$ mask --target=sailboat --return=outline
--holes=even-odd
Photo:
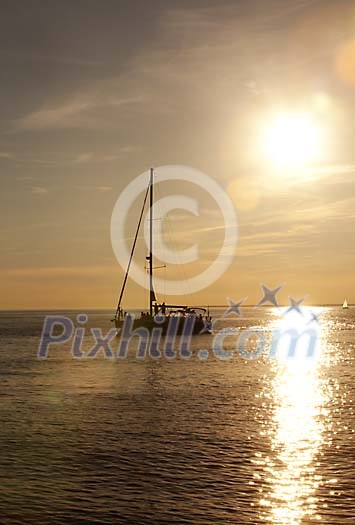
[[[119,333],[124,326],[128,316],[133,329],[145,327],[151,334],[154,328],[160,328],[162,335],[171,334],[175,335],[182,334],[190,335],[205,334],[211,333],[212,329],[212,319],[209,313],[209,309],[204,307],[194,307],[186,305],[160,303],[155,296],[153,274],[154,270],[153,237],[153,200],[154,178],[154,169],[151,167],[149,181],[139,219],[125,275],[123,281],[114,319],[116,327]],[[149,235],[149,254],[146,258],[148,263],[149,279],[149,311],[141,313],[137,318],[132,314],[124,310],[122,306],[122,302],[136,245],[144,211],[148,196],[149,194],[149,218],[150,222]]]
[[[342,308],[344,309],[348,309],[349,307],[346,299],[345,298]]]

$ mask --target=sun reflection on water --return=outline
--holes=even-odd
[[[308,341],[307,337],[301,337],[295,357],[288,359],[282,351],[273,362],[275,376],[271,384],[271,393],[274,409],[271,428],[266,431],[271,440],[272,458],[264,458],[263,466],[270,491],[268,495],[262,499],[261,504],[267,512],[266,519],[274,524],[291,525],[300,525],[306,519],[318,520],[316,490],[321,480],[321,476],[317,474],[317,455],[321,449],[324,423],[325,408],[327,395],[321,378],[322,364],[322,348],[325,338],[324,327],[316,322],[317,348],[312,358],[306,358]],[[293,311],[291,314],[283,317],[276,328],[283,330],[293,328],[302,331],[307,329],[308,317]]]

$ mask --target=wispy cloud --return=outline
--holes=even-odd
[[[118,147],[115,152],[82,152],[69,156],[70,155],[51,154],[49,153],[45,154],[41,157],[28,154],[20,154],[0,153],[0,159],[2,158],[7,159],[20,164],[32,164],[44,167],[62,167],[76,165],[97,163],[97,164],[114,162],[126,155],[137,151],[138,147],[126,145],[126,146]],[[33,180],[37,177],[25,175],[17,178],[17,180]]]
[[[36,177],[27,175],[22,176],[16,177],[16,180],[19,181],[23,182],[30,181],[35,181],[36,179]]]
[[[12,153],[6,152],[0,152],[0,159],[12,159],[14,157]]]
[[[118,148],[117,153],[113,153],[111,154],[107,153],[103,153],[85,152],[79,154],[71,161],[75,164],[100,163],[112,162],[117,160],[121,158],[123,154],[129,153],[135,151],[135,148],[124,147],[122,148]]]
[[[66,127],[66,125],[72,124],[72,125],[80,120],[80,115],[92,106],[86,101],[70,101],[53,107],[43,108],[29,114],[18,121],[18,126],[23,129],[28,130],[35,130],[46,129],[54,127]]]
[[[75,163],[79,164],[86,163],[92,161],[93,157],[93,153],[82,153],[78,155],[74,161]]]
[[[105,193],[113,189],[112,188],[111,186],[107,186],[85,185],[79,185],[75,187],[75,188],[80,191],[93,191],[101,193]]]
[[[80,57],[70,57],[54,55],[42,53],[27,52],[25,51],[18,52],[5,50],[0,50],[0,56],[13,58],[14,59],[37,62],[44,62],[81,66],[97,67],[107,65],[107,62],[104,63],[101,61],[88,60]]]
[[[33,186],[31,189],[32,194],[35,195],[46,195],[48,192],[48,190],[44,187],[37,186]]]
[[[75,277],[96,276],[100,274],[116,274],[119,268],[117,264],[115,265],[104,265],[82,266],[53,266],[31,267],[3,268],[1,272],[9,276],[35,278],[70,277]]]
[[[23,117],[16,122],[16,129],[25,130],[37,131],[53,129],[78,128],[90,128],[95,127],[100,120],[95,111],[99,109],[112,108],[116,109],[127,106],[138,104],[142,102],[142,97],[119,96],[105,93],[98,93],[96,91],[85,93],[76,93],[64,100],[43,107]]]
[[[309,175],[314,178],[318,177],[324,179],[325,175],[330,177],[334,175],[340,175],[355,174],[355,164],[336,164],[334,165],[330,165],[312,168],[307,171],[307,175]]]

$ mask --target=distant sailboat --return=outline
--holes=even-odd
[[[348,309],[349,308],[348,305],[347,300],[345,299],[342,307],[344,308],[342,309]]]

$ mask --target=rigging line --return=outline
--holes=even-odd
[[[157,207],[158,215],[158,217],[153,219],[154,220],[163,222],[163,217],[165,217],[166,213],[164,213],[163,207],[161,204],[162,194],[161,194],[159,185],[158,183],[155,187],[155,192],[157,196],[157,198],[155,202],[155,206]],[[166,299],[166,270],[167,266],[168,265],[164,264],[162,266],[158,266],[157,268],[163,268],[164,270],[163,289],[161,295],[163,296],[163,300],[165,303]],[[160,249],[161,258],[163,253],[161,246]],[[164,263],[164,259],[161,259],[162,261]],[[164,242],[163,245],[164,247]]]
[[[118,314],[119,313],[122,299],[126,284],[133,257],[136,244],[141,223],[145,207],[146,202],[148,195],[150,186],[148,186],[144,199],[144,200],[135,235],[134,240],[131,251],[125,275],[120,294],[116,311],[116,318]]]
[[[176,261],[175,264],[177,267],[177,272],[181,278],[184,294],[186,300],[188,296],[191,302],[191,293],[190,289],[187,285],[187,277],[186,272],[184,266],[181,261],[179,254],[178,244],[176,240],[176,236],[174,234],[171,221],[168,217],[166,221],[168,231],[168,235],[172,244],[173,244],[175,257]]]

